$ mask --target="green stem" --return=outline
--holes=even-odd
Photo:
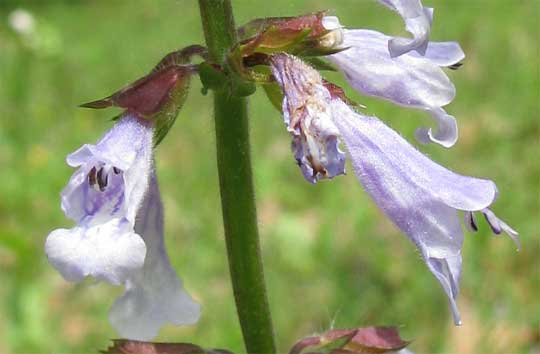
[[[230,271],[237,310],[247,352],[251,354],[272,354],[276,352],[272,325],[265,285],[260,250],[250,157],[247,108],[246,99],[232,96],[227,88],[214,92],[214,101],[217,157],[224,226]],[[222,64],[228,49],[233,45],[236,39],[236,33],[230,0],[199,0],[200,11],[211,62]]]

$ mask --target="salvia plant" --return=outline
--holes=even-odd
[[[349,99],[342,88],[324,78],[324,71],[340,71],[353,89],[364,95],[385,99],[398,105],[423,111],[433,119],[435,128],[419,127],[415,136],[420,143],[434,143],[449,148],[458,140],[457,120],[443,108],[455,98],[455,88],[444,69],[458,70],[466,56],[457,42],[433,42],[429,40],[434,9],[422,6],[420,0],[378,0],[381,4],[400,15],[410,36],[406,38],[388,35],[373,30],[352,28],[327,12],[318,12],[291,17],[256,19],[239,28],[235,27],[230,0],[199,0],[200,11],[207,45],[192,45],[167,55],[147,75],[106,98],[81,105],[88,108],[122,107],[125,111],[114,119],[114,126],[94,144],[85,144],[67,156],[67,164],[76,169],[61,195],[61,207],[66,216],[76,222],[73,228],[53,230],[47,237],[45,251],[50,263],[68,281],[78,282],[88,277],[125,287],[125,291],[111,306],[109,320],[124,340],[116,340],[107,352],[130,353],[167,353],[228,352],[223,350],[205,349],[193,344],[142,342],[153,339],[164,324],[184,325],[197,323],[202,307],[191,297],[169,261],[163,234],[163,209],[154,160],[154,150],[168,134],[187,96],[192,78],[198,75],[203,85],[203,93],[213,92],[217,157],[225,234],[230,270],[238,313],[247,353],[276,353],[274,335],[267,300],[260,254],[251,167],[246,99],[259,87],[282,114],[286,129],[291,138],[292,156],[305,180],[311,184],[344,175],[347,157],[358,181],[380,209],[412,242],[448,297],[455,324],[461,324],[457,303],[461,270],[462,224],[471,232],[478,231],[477,216],[483,215],[494,234],[506,233],[519,245],[516,231],[495,215],[491,208],[499,193],[494,181],[457,174],[432,161],[362,105]],[[364,327],[330,331],[302,339],[292,347],[291,353],[323,353],[406,352],[407,341],[402,341],[394,327]]]

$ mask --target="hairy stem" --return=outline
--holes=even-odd
[[[230,271],[237,310],[247,352],[251,354],[271,354],[276,353],[272,324],[265,286],[257,225],[257,219],[253,188],[248,127],[248,120],[246,98],[234,97],[225,86],[223,89],[214,92],[214,102],[217,158],[225,235]],[[228,49],[233,45],[236,39],[236,33],[230,0],[199,0],[200,11],[209,53],[209,59],[216,64],[222,64]]]

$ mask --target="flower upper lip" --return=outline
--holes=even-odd
[[[406,39],[398,37],[394,37],[388,41],[388,49],[391,56],[396,57],[414,50],[424,56],[428,44],[433,14],[433,8],[423,7],[420,0],[379,0],[380,3],[397,12],[403,19],[405,23],[407,31],[413,35],[413,39]]]
[[[421,109],[429,113],[437,125],[437,129],[427,128],[419,128],[417,134],[418,140],[423,143],[434,142],[446,147],[452,147],[458,139],[457,125],[454,117],[448,114],[442,107],[450,103],[455,98],[455,87],[441,68],[454,65],[464,58],[464,53],[456,42],[426,42],[425,49],[421,55],[411,50],[396,57],[392,56],[388,48],[390,37],[376,31],[360,29],[339,29],[343,34],[343,50],[326,57],[343,73],[353,88],[365,95],[381,98],[402,106]],[[336,17],[332,22],[339,23]]]

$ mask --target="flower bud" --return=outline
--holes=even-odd
[[[238,30],[239,36],[241,40],[239,44],[232,49],[228,59],[229,65],[242,76],[257,82],[265,83],[271,80],[267,70],[261,69],[259,65],[268,65],[268,59],[270,55],[283,52],[300,56],[322,56],[336,53],[345,49],[341,47],[342,39],[341,28],[327,29],[323,23],[326,17],[324,11],[295,17],[282,17],[259,19],[254,20],[245,25]]]

